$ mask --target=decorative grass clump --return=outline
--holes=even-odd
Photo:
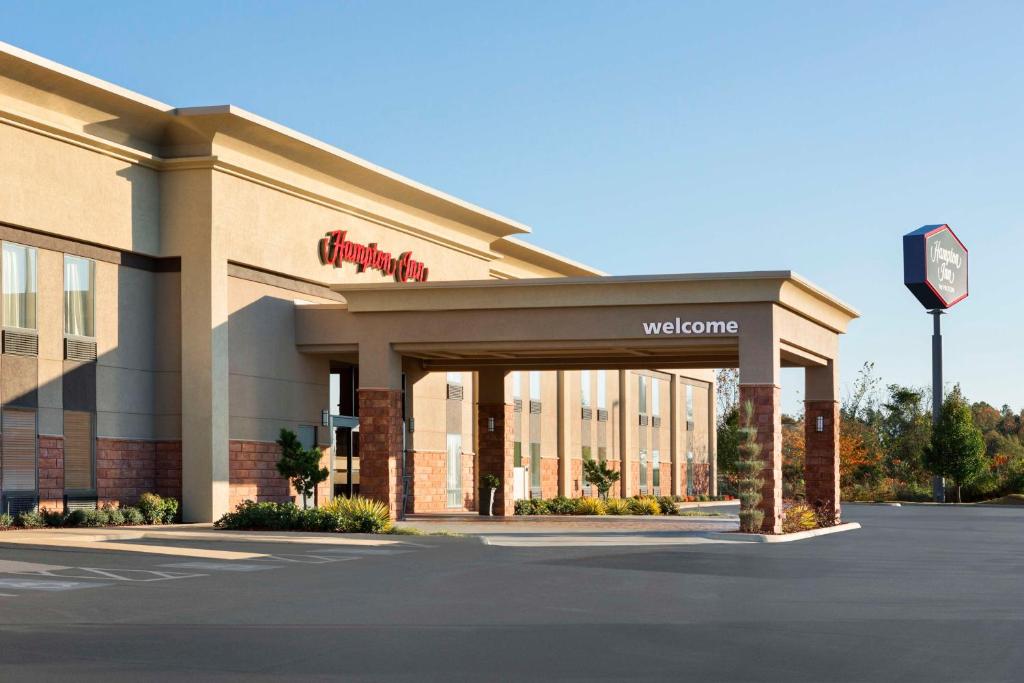
[[[629,499],[629,507],[631,514],[638,515],[661,515],[661,506],[656,498],[649,496],[642,496]]]
[[[576,514],[581,515],[603,515],[607,514],[607,510],[605,502],[599,498],[585,497],[577,499],[576,508]]]

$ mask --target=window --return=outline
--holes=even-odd
[[[530,399],[534,401],[541,401],[541,371],[530,371],[529,376]]]
[[[522,395],[522,379],[520,371],[512,371],[512,394],[514,399],[521,399]]]
[[[639,452],[639,484],[641,493],[647,493],[647,482],[648,478],[647,473],[648,469],[647,454],[646,450],[642,449]]]
[[[694,472],[694,455],[692,450],[688,450],[686,456],[686,489],[687,495],[694,495],[694,488],[693,484]]]
[[[658,379],[654,378],[652,380],[652,416],[660,416],[660,383]]]
[[[638,412],[641,414],[647,414],[647,394],[646,390],[647,386],[647,378],[642,375],[638,375]]]
[[[64,488],[70,491],[89,491],[95,488],[95,468],[93,424],[93,417],[91,413],[79,411],[64,411]]]
[[[660,450],[652,450],[652,487],[660,487]]]
[[[3,321],[3,325],[9,327],[36,329],[36,301],[37,289],[36,266],[36,249],[17,244],[4,242],[2,257]]]
[[[584,370],[580,372],[581,392],[581,403],[582,407],[591,407],[591,378],[589,370]]]
[[[35,492],[37,488],[36,427],[36,414],[34,410],[6,408],[2,411],[2,464],[0,487],[4,493],[16,491],[21,492]]]
[[[540,443],[530,443],[530,475],[531,489],[533,489],[538,498],[541,494],[541,466]]]
[[[447,372],[447,383],[451,384],[462,385],[462,372]]]
[[[522,467],[522,441],[514,441],[514,461],[513,466],[516,468]]]
[[[606,381],[607,377],[605,371],[597,371],[597,388],[598,398],[597,396],[598,403],[597,407],[600,409],[607,409],[607,390]]]
[[[582,446],[581,451],[582,462],[584,463],[592,460],[592,450],[590,446]],[[590,482],[587,480],[585,467],[583,467],[581,462],[582,479],[582,483],[585,493],[589,493]]]
[[[686,403],[685,412],[686,410],[686,421],[690,424],[692,424],[694,420],[694,404],[693,385],[686,385],[685,399]]]
[[[95,336],[94,323],[95,264],[92,260],[65,254],[64,261],[64,324],[65,334],[77,336],[90,337]]]

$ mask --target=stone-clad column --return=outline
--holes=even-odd
[[[631,468],[631,463],[636,457],[632,452],[635,447],[634,433],[637,417],[633,411],[635,402],[630,400],[631,395],[635,397],[634,383],[630,381],[636,378],[627,370],[618,370],[619,447],[620,469],[620,494],[622,498],[628,498],[634,485]]]
[[[833,362],[825,367],[806,368],[805,373],[805,451],[804,477],[807,502],[839,523],[840,519],[840,407],[838,399],[837,364]]]
[[[402,491],[401,465],[402,437],[402,398],[400,390],[380,388],[359,388],[358,392],[359,424],[360,494],[386,503],[393,519],[397,517]]]
[[[757,431],[757,441],[761,447],[761,458],[765,462],[761,474],[763,486],[761,508],[764,513],[762,528],[763,533],[782,533],[782,467],[781,446],[782,436],[780,402],[781,388],[772,384],[740,384],[741,416],[745,406],[749,403],[753,409],[752,419]]]
[[[479,388],[478,401],[479,479],[480,497],[479,513],[487,515],[489,502],[489,490],[484,485],[484,477],[489,474],[497,476],[501,484],[495,495],[494,514],[501,516],[514,514],[513,484],[514,470],[514,405],[506,401],[505,382],[507,370],[489,368],[478,371]]]
[[[359,425],[360,494],[387,503],[392,518],[396,518],[402,498],[402,482],[401,461],[403,445],[401,374],[401,356],[393,351],[388,342],[359,343],[359,387],[358,391]]]

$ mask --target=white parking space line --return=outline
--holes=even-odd
[[[0,578],[0,588],[18,590],[23,590],[53,592],[57,592],[87,588],[91,588],[107,586],[112,584],[106,584],[90,583],[78,581],[49,581],[29,579],[5,578]]]
[[[279,567],[269,565],[261,565],[231,562],[185,562],[178,563],[159,565],[163,567],[202,570],[210,571],[245,572],[279,569]]]
[[[146,583],[150,582],[194,578],[205,576],[207,574],[193,573],[180,573],[145,570],[92,568],[86,567],[69,567],[56,570],[50,570],[18,572],[11,573],[27,576],[37,576],[61,579],[110,580],[125,582]]]

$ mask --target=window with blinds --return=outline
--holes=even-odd
[[[2,447],[2,488],[4,492],[35,492],[37,488],[36,414],[34,410],[18,409],[4,409],[2,413],[2,436],[0,440]]]
[[[88,491],[94,489],[94,452],[93,417],[91,413],[80,411],[64,411],[64,485],[66,490],[77,491]]]

